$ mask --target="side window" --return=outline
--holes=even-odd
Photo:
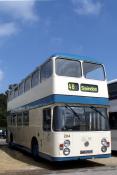
[[[17,126],[22,126],[22,113],[18,113],[17,116]]]
[[[12,124],[12,115],[10,113],[7,118],[8,126],[11,126]]]
[[[24,90],[25,92],[29,90],[31,87],[31,77],[28,77],[25,81]]]
[[[12,125],[15,126],[16,126],[16,114],[12,114]]]
[[[51,131],[51,109],[44,109],[43,112],[43,130],[46,131]]]
[[[12,90],[11,93],[10,100],[13,100],[14,96],[14,90]]]
[[[51,76],[53,71],[52,70],[52,60],[49,61],[45,63],[45,64],[41,66],[40,76],[40,80],[41,82],[45,80]]]
[[[24,90],[24,82],[23,82],[19,84],[19,95],[23,94]]]
[[[32,75],[31,86],[32,88],[38,84],[39,82],[39,70],[36,70]]]
[[[19,87],[15,88],[14,93],[14,98],[18,96],[18,88]]]
[[[26,111],[24,112],[23,113],[23,126],[28,126],[29,124],[29,113],[30,112]]]
[[[8,95],[8,101],[11,101],[13,98],[13,91],[10,91]]]

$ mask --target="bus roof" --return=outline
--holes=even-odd
[[[94,63],[101,64],[103,63],[101,63],[95,59],[93,58],[91,58],[87,56],[83,56],[75,54],[71,54],[61,53],[56,53],[50,57],[59,57],[65,59],[66,58],[74,60],[81,60]]]
[[[64,59],[68,58],[67,59],[75,60],[79,60],[89,62],[100,64],[103,64],[99,62],[93,58],[91,58],[87,56],[83,56],[75,54],[60,53],[56,53],[54,54],[49,57],[47,57],[49,58],[45,60],[44,63],[40,64],[42,65],[49,59],[53,58],[54,57]],[[29,74],[17,84],[15,84],[15,87],[13,84],[13,89],[17,88],[19,84],[20,84],[26,80],[26,79],[32,75],[32,73],[36,71],[39,67],[38,65],[34,70],[32,70],[34,71]]]

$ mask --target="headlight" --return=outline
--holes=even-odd
[[[69,148],[66,148],[63,150],[63,154],[66,156],[70,154],[70,149]]]
[[[64,146],[67,147],[71,146],[70,145],[70,140],[65,140],[64,142]]]
[[[104,146],[108,147],[109,145],[109,144],[105,138],[104,137],[101,141],[101,144]]]
[[[107,151],[107,147],[106,146],[102,146],[101,149],[102,152],[106,152]]]

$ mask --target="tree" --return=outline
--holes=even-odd
[[[0,94],[0,127],[6,127],[7,125],[7,95],[5,94]]]

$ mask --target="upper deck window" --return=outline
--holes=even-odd
[[[28,91],[31,87],[31,77],[28,77],[25,81],[24,89],[26,93],[27,90]]]
[[[14,98],[18,96],[18,88],[19,87],[15,88],[14,93]]]
[[[83,64],[83,71],[85,78],[99,80],[104,80],[105,79],[104,70],[103,66],[100,64],[85,62]]]
[[[10,91],[10,100],[13,100],[14,96],[14,90]]]
[[[81,77],[81,63],[78,61],[71,60],[65,59],[61,59],[57,58],[56,61],[56,74],[61,76],[76,77]]]
[[[53,70],[52,66],[53,68],[52,64],[52,60],[47,61],[44,65],[41,66],[40,76],[41,82],[47,79],[52,75]]]
[[[21,82],[19,85],[19,95],[23,94],[24,90],[24,82]]]
[[[39,82],[39,70],[36,70],[32,75],[31,86],[32,88],[38,84]]]
[[[12,91],[9,91],[8,96],[8,101],[12,100]]]

